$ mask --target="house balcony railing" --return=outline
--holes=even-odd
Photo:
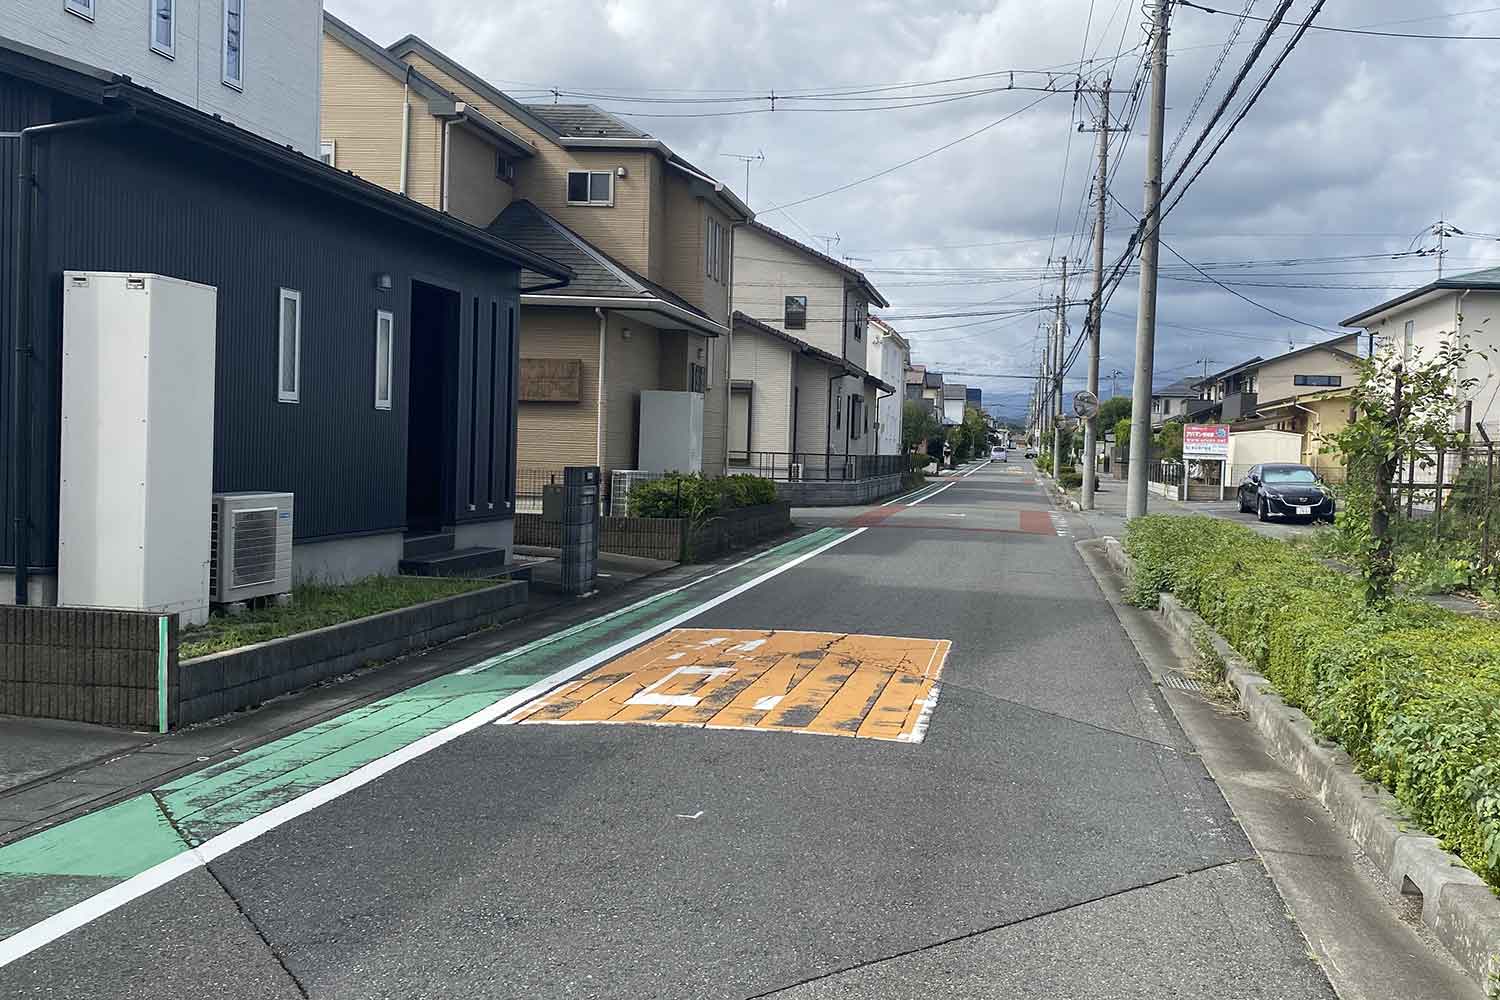
[[[734,474],[748,474],[779,481],[849,481],[904,474],[909,468],[909,461],[906,455],[845,455],[840,453],[744,451],[730,449],[728,457],[729,473]]]

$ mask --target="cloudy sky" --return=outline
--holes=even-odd
[[[765,154],[751,166],[749,200],[764,222],[856,262],[894,303],[886,317],[912,338],[915,360],[950,372],[1034,372],[1040,338],[1035,307],[1060,293],[1055,259],[1090,255],[1087,204],[1095,162],[1095,136],[1075,129],[1097,121],[1098,99],[1075,100],[1073,85],[1082,60],[1087,81],[1113,77],[1113,127],[1126,127],[1145,40],[1141,0],[904,0],[900,3],[814,0],[552,0],[546,5],[327,0],[327,8],[382,43],[415,32],[525,101],[593,102],[628,119],[744,194],[745,166],[726,154]],[[1345,316],[1437,276],[1437,256],[1392,256],[1437,246],[1427,230],[1441,218],[1469,234],[1500,234],[1493,128],[1500,41],[1419,39],[1312,30],[1298,45],[1253,109],[1168,219],[1162,233],[1172,249],[1283,319],[1215,285],[1164,250],[1155,383],[1328,338]],[[1328,0],[1317,24],[1407,34],[1500,36],[1500,7],[1469,0]],[[1168,146],[1189,119],[1247,0],[1208,0],[1233,15],[1174,8],[1168,78]],[[1146,117],[1144,106],[1131,128],[1114,135],[1107,264],[1120,252],[1141,208]],[[1123,392],[1134,364],[1135,282],[1124,281],[1105,316],[1102,372],[1120,371]],[[1171,177],[1263,28],[1246,21],[1166,173]],[[1446,273],[1500,264],[1500,240],[1468,237],[1447,240]],[[993,397],[1026,393],[1023,382],[963,375]],[[1283,27],[1249,77],[1246,94],[1293,32]],[[878,177],[871,176],[979,131],[977,135]],[[1294,0],[1287,20],[1299,23],[1314,0]],[[1279,0],[1254,0],[1251,15],[1269,17]],[[1084,326],[1082,307],[1069,310],[1074,335]],[[1086,281],[1069,284],[1069,298],[1086,298]],[[1081,387],[1086,364],[1081,358],[1069,377]],[[917,319],[986,311],[1010,314]]]

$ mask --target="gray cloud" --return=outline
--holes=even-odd
[[[1128,53],[1112,67],[1117,88],[1130,84],[1144,37],[1140,0],[821,3],[801,0],[701,3],[682,0],[622,0],[485,7],[440,0],[417,6],[386,0],[333,0],[329,9],[380,41],[415,32],[525,99],[544,100],[547,87],[609,95],[595,101],[640,125],[740,191],[744,168],[720,154],[765,151],[765,163],[752,168],[751,202],[759,210],[806,197],[885,168],[990,123],[1036,98],[1028,93],[997,93],[925,107],[871,112],[753,114],[731,117],[646,117],[722,110],[724,105],[651,104],[638,98],[864,86],[1076,63],[1081,55]],[[1497,48],[1491,43],[1389,39],[1311,32],[1163,229],[1167,242],[1193,261],[1271,260],[1398,253],[1441,215],[1467,231],[1500,232],[1491,166]],[[1093,136],[1072,131],[1086,110],[1065,94],[944,153],[846,191],[761,218],[793,235],[839,234],[834,252],[859,257],[896,306],[892,320],[914,338],[917,360],[953,369],[1000,372],[1031,371],[1039,339],[1034,315],[945,330],[974,320],[899,320],[901,313],[963,311],[984,303],[1026,306],[1053,299],[1058,283],[1037,278],[1049,255],[1082,255],[1088,240],[1074,235],[1092,175]],[[1207,357],[1218,367],[1324,335],[1271,316],[1212,285],[1176,280],[1189,273],[1165,250],[1159,317],[1158,382],[1185,375]],[[1235,280],[1369,288],[1241,287],[1243,294],[1320,327],[1435,275],[1432,257],[1283,266],[1257,265]],[[1233,23],[1230,17],[1179,8],[1174,16],[1168,102],[1168,140],[1191,107]],[[1367,25],[1472,9],[1467,0],[1414,5],[1407,0],[1328,4],[1320,24]],[[1137,286],[1128,278],[1114,298],[1103,329],[1104,371],[1132,369]],[[1112,190],[1133,213],[1141,204],[1144,116],[1123,150]],[[1387,31],[1500,34],[1499,12],[1390,25]],[[1500,241],[1455,240],[1449,243],[1449,273],[1500,263]],[[1201,125],[1260,30],[1247,24],[1198,120]],[[1106,250],[1109,261],[1123,245],[1133,220],[1112,204]],[[1016,392],[1017,384],[970,377],[989,392]],[[940,272],[938,268],[995,269],[978,275]],[[1311,0],[1297,0],[1291,16],[1300,19]],[[934,90],[971,90],[975,83],[953,83]],[[1069,321],[1080,331],[1084,310],[1073,309]]]

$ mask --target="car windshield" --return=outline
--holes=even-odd
[[[1285,467],[1281,468],[1269,467],[1264,470],[1263,481],[1267,484],[1300,485],[1311,485],[1316,484],[1317,480],[1315,473],[1310,468],[1302,467]]]

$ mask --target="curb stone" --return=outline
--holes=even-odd
[[[1350,838],[1385,875],[1393,890],[1408,896],[1419,894],[1422,902],[1422,919],[1449,953],[1481,987],[1492,992],[1500,981],[1500,902],[1494,891],[1437,840],[1412,824],[1389,791],[1360,777],[1347,753],[1336,744],[1316,736],[1311,720],[1276,694],[1273,685],[1198,616],[1170,594],[1160,594],[1160,613],[1167,627],[1191,644],[1196,636],[1207,636],[1226,666],[1226,680],[1237,693],[1238,703],[1285,764],[1289,764]],[[1118,538],[1102,538],[1109,563],[1128,579],[1134,569]]]

